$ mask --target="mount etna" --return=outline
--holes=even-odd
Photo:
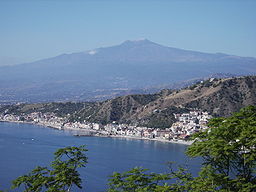
[[[11,66],[0,67],[0,102],[37,102],[77,100],[82,101],[102,100],[121,95],[125,95],[133,93],[145,93],[156,88],[169,88],[173,85],[184,84],[180,82],[193,82],[194,80],[219,74],[252,75],[256,73],[256,58],[248,57],[242,57],[219,53],[212,54],[186,50],[163,46],[145,39],[136,41],[126,41],[119,45],[115,46],[95,49],[83,52],[68,54],[63,54],[55,57],[28,63]]]

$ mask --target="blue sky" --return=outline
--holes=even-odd
[[[212,53],[220,52],[242,56],[251,56],[256,57],[256,0],[218,0],[214,1],[200,0],[189,1],[181,0],[135,0],[95,0],[91,1],[87,0],[20,0],[0,0],[0,65],[28,62],[65,53],[80,52],[95,48],[119,44],[126,40],[145,38],[160,44],[173,47]]]

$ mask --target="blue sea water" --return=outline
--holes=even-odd
[[[187,146],[179,144],[166,143],[154,141],[128,139],[122,138],[85,137],[75,137],[72,132],[66,131],[62,131],[40,126],[29,124],[21,124],[1,122],[0,125],[0,189],[10,189],[11,181],[19,176],[27,173],[38,165],[43,166],[49,166],[53,158],[53,153],[60,147],[86,145],[87,149],[88,163],[86,167],[79,170],[83,181],[83,189],[74,191],[100,192],[106,190],[109,176],[115,171],[119,172],[126,171],[136,166],[141,166],[149,169],[153,172],[168,172],[167,162],[174,161],[178,164],[186,166],[195,174],[199,170],[200,160],[193,160],[187,157],[184,153]]]

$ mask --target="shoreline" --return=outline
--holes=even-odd
[[[51,125],[49,125],[46,123],[27,122],[19,121],[14,121],[0,120],[0,122],[16,123],[25,124],[29,124],[38,125],[44,127],[61,130],[66,131],[79,131],[77,132],[79,133],[72,136],[81,137],[99,137],[118,138],[130,139],[141,140],[145,140],[161,142],[177,144],[187,145],[191,145],[193,142],[194,141],[174,140],[168,140],[159,138],[151,138],[141,137],[122,135],[102,135],[104,134],[98,135],[88,135],[83,134],[86,132],[93,131],[95,130],[89,130],[73,128],[63,128]]]
[[[100,137],[117,138],[131,139],[138,140],[145,140],[161,142],[177,144],[188,145],[190,145],[194,142],[192,141],[185,141],[179,140],[177,141],[173,140],[169,140],[152,138],[138,137],[122,135],[91,135],[93,136],[87,135],[75,135],[73,136],[82,137]]]

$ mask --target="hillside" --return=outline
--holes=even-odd
[[[198,79],[207,77],[217,73],[228,73],[238,75],[249,75],[256,74],[256,58],[248,57],[241,57],[232,55],[216,53],[205,53],[164,46],[145,39],[138,41],[126,41],[118,45],[69,54],[63,54],[58,56],[20,65],[0,67],[0,103],[17,102],[28,102],[32,103],[37,102],[68,101],[97,101],[111,98],[122,95],[126,95],[136,93],[144,93],[146,92],[134,90],[141,90],[153,87],[164,87],[173,83],[182,82],[193,79]]]
[[[147,95],[132,95],[120,97],[100,103],[96,110],[88,116],[88,109],[85,108],[75,113],[72,118],[80,117],[80,118],[95,122],[108,123],[114,121],[121,123],[131,123],[143,125],[150,127],[164,127],[169,125],[174,122],[174,118],[173,113],[184,112],[192,108],[197,108],[206,111],[215,116],[227,116],[245,106],[252,105],[256,105],[256,76],[248,76],[246,77],[209,80],[194,85],[184,89],[174,91],[170,90],[163,90],[157,94]]]
[[[67,116],[72,121],[81,121],[98,122],[103,124],[115,122],[120,123],[124,123],[140,125],[150,127],[168,127],[175,121],[173,113],[178,113],[185,112],[193,108],[197,108],[206,111],[215,116],[229,116],[233,112],[237,111],[241,108],[250,105],[256,105],[256,76],[244,76],[246,77],[241,77],[222,79],[211,79],[193,85],[184,89],[178,90],[170,90],[166,89],[156,94],[134,95],[123,96],[101,102],[95,102],[77,103],[73,102],[63,103],[27,104],[10,105],[2,106],[0,109],[0,113],[11,113],[16,114],[36,112],[53,112],[59,116]]]

